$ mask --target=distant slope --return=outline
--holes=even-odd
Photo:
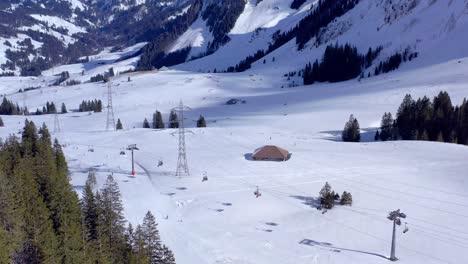
[[[320,59],[326,46],[337,43],[350,43],[358,48],[361,53],[365,53],[369,47],[375,48],[382,45],[383,50],[366,73],[373,72],[376,65],[396,52],[402,52],[406,49],[419,54],[419,58],[402,66],[405,67],[416,67],[438,63],[468,55],[468,50],[464,46],[468,38],[468,2],[464,0],[445,1],[441,0],[427,1],[416,1],[398,0],[389,2],[384,0],[360,0],[356,6],[321,29],[318,35],[306,43],[303,49],[299,50],[295,38],[251,65],[255,69],[273,71],[281,74],[302,69],[306,63]],[[307,1],[297,10],[290,9],[291,1],[264,0],[257,4],[253,1],[249,1],[229,35],[231,41],[212,54],[208,56],[176,66],[176,69],[207,72],[212,70],[223,71],[229,67],[234,66],[247,57],[255,54],[259,50],[267,50],[269,44],[273,43],[275,34],[293,29],[307,15],[317,6],[317,1]],[[276,19],[266,19],[272,17]]]

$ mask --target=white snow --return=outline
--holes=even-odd
[[[213,35],[210,33],[206,24],[200,16],[189,28],[186,32],[179,37],[169,50],[169,52],[173,52],[187,47],[192,47],[189,57],[198,55],[206,51],[209,42],[213,40]]]
[[[364,52],[370,46],[385,45],[381,59],[411,44],[420,54],[418,59],[404,65],[397,71],[375,77],[332,84],[326,83],[288,88],[292,81],[300,83],[298,78],[287,81],[283,74],[299,68],[322,55],[325,44],[315,48],[310,44],[302,51],[297,51],[294,40],[266,57],[267,63],[258,62],[248,72],[231,74],[208,74],[195,71],[231,66],[260,48],[265,48],[275,31],[290,29],[306,14],[305,10],[317,1],[309,1],[298,11],[289,10],[290,1],[265,0],[245,11],[245,21],[235,26],[242,34],[231,34],[232,41],[211,56],[173,67],[179,70],[142,72],[117,75],[112,81],[115,117],[122,119],[123,131],[105,131],[107,113],[71,113],[59,115],[61,131],[53,134],[64,146],[74,188],[80,193],[90,168],[96,170],[100,186],[111,171],[121,187],[127,220],[135,224],[140,222],[148,209],[156,215],[163,240],[174,252],[178,264],[207,264],[218,263],[251,264],[255,263],[288,264],[332,263],[337,264],[386,264],[390,249],[392,223],[385,218],[389,212],[400,208],[407,216],[408,233],[397,232],[397,256],[400,264],[458,264],[468,257],[468,162],[468,146],[417,141],[373,142],[374,133],[384,111],[395,113],[404,96],[409,93],[415,98],[426,95],[431,98],[443,90],[448,91],[454,104],[460,104],[468,94],[468,51],[464,46],[467,34],[466,1],[419,1],[417,8],[388,24],[383,24],[383,0],[364,0],[348,14],[337,20],[323,33],[331,38],[330,43],[351,42]],[[65,103],[69,110],[76,109],[83,100],[101,99],[106,106],[107,83],[85,83],[74,86],[50,86],[61,71],[69,71],[72,79],[84,81],[113,67],[116,72],[134,68],[138,58],[115,62],[120,58],[132,54],[142,47],[143,43],[115,53],[107,49],[83,64],[64,65],[44,72],[42,78],[1,77],[0,93],[32,111],[43,106],[45,102]],[[157,130],[141,128],[144,118],[150,120],[155,110],[162,111],[164,120],[180,100],[193,109],[184,113],[187,131],[186,139],[190,176],[175,179],[178,145],[177,129]],[[314,208],[319,190],[327,180],[340,195],[345,190],[353,193],[353,207],[338,206],[324,214]],[[200,53],[210,39],[203,21],[199,19],[177,42],[172,51],[192,45],[192,52]],[[256,162],[249,160],[250,154],[263,145],[276,145],[292,152],[291,159],[286,162]],[[363,143],[345,143],[340,141],[341,129],[352,113],[361,125]],[[24,116],[2,116],[5,126],[0,129],[1,138],[18,132],[24,124]],[[280,7],[278,13],[291,13],[280,21],[268,25],[255,10],[271,11],[275,4]],[[140,150],[135,152],[137,177],[130,177],[131,156],[119,154],[128,144],[137,144]],[[38,125],[45,122],[53,131],[54,116],[28,116]],[[202,114],[208,122],[208,128],[195,128],[195,120]],[[231,98],[241,98],[247,103],[228,106],[224,103]],[[16,91],[32,86],[41,88],[24,93]],[[262,195],[259,199],[253,195],[257,185]],[[205,172],[210,180],[201,182]],[[163,161],[164,166],[157,166],[159,160]]]
[[[269,73],[209,74],[176,71],[135,73],[115,77],[113,81],[113,102],[116,118],[122,119],[125,130],[116,132],[105,132],[106,113],[71,113],[59,116],[62,132],[53,134],[64,144],[74,187],[79,193],[89,168],[96,170],[99,184],[103,183],[107,174],[113,172],[121,188],[127,219],[133,223],[141,222],[144,213],[149,210],[156,214],[163,239],[175,252],[177,263],[279,263],[388,263],[391,234],[391,222],[385,218],[388,212],[399,208],[408,215],[409,233],[398,231],[397,255],[401,264],[428,263],[457,263],[468,257],[468,235],[464,227],[468,222],[468,183],[466,179],[468,150],[466,146],[428,142],[372,142],[374,129],[384,111],[395,111],[406,93],[410,93],[415,97],[436,95],[440,90],[448,90],[455,104],[459,104],[465,96],[468,83],[468,57],[428,67],[402,70],[386,75],[357,81],[280,89],[288,82],[277,75]],[[76,109],[81,101],[97,98],[106,101],[106,84],[84,84],[68,87],[47,87],[56,77],[47,75],[39,78],[2,77],[0,92],[8,94],[8,99],[27,105],[30,110],[42,107],[46,101],[64,102],[69,110]],[[141,122],[157,109],[162,111],[166,121],[170,109],[177,105],[181,98],[193,110],[186,112],[186,124],[193,133],[187,133],[187,148],[190,177],[174,178],[177,158],[177,130],[141,129]],[[339,206],[324,214],[311,206],[326,180],[340,193],[345,190],[352,192],[354,203],[352,207]],[[256,162],[245,159],[257,148],[269,144],[277,145],[291,151],[292,157],[287,163]],[[344,123],[352,112],[358,119],[363,129],[363,143],[344,143],[337,140]],[[6,126],[0,129],[1,137],[17,132],[22,126],[25,117],[2,116]],[[130,156],[118,154],[127,144],[136,144],[141,149],[136,152],[137,177],[130,177]],[[39,124],[45,123],[53,129],[53,115],[27,117]],[[192,128],[200,113],[206,117],[209,127],[204,129]],[[223,103],[232,98],[243,98],[247,104],[228,106]],[[43,88],[17,95],[17,89],[36,85]],[[263,195],[256,199],[253,193],[257,185]],[[209,178],[208,182],[200,182],[205,171]],[[164,166],[157,167],[158,160],[163,160]],[[89,78],[92,73],[87,72],[83,78]],[[87,152],[90,146],[95,152]]]
[[[173,15],[169,17],[168,18],[169,21],[172,20],[176,19],[178,16],[181,16],[187,13],[191,6],[192,5],[190,5],[186,7],[179,12],[174,15]]]
[[[230,34],[243,34],[251,32],[259,28],[268,28],[276,26],[279,22],[290,15],[294,11],[289,8],[291,1],[277,0],[263,0],[257,4],[257,0],[248,0],[244,11],[237,20],[235,25],[233,29],[231,30]]]
[[[73,10],[77,8],[81,10],[81,11],[85,10],[85,5],[79,0],[66,0],[69,1]]]

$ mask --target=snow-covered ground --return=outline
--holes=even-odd
[[[431,66],[402,70],[377,77],[340,83],[287,88],[287,81],[268,71],[258,71],[235,74],[205,74],[177,71],[132,73],[115,77],[112,82],[115,117],[122,119],[123,131],[106,131],[106,113],[71,113],[59,115],[61,131],[53,134],[64,144],[74,188],[81,193],[89,169],[95,169],[100,186],[109,173],[113,173],[121,188],[127,220],[140,223],[146,211],[151,210],[157,217],[163,240],[174,250],[178,264],[247,263],[295,264],[304,263],[388,263],[392,223],[385,218],[390,211],[400,209],[409,216],[405,221],[410,231],[402,235],[403,227],[398,230],[397,256],[401,263],[461,263],[468,258],[468,180],[468,150],[466,146],[428,142],[372,142],[374,130],[384,112],[395,111],[406,93],[411,93],[415,97],[426,95],[432,97],[442,90],[449,92],[455,105],[467,96],[468,76],[468,57]],[[69,110],[76,109],[82,100],[101,99],[106,104],[107,85],[101,83],[48,87],[60,71],[67,70],[76,78],[86,65],[75,64],[44,72],[45,77],[31,78],[6,77],[0,80],[0,93],[32,110],[43,106],[46,101],[64,102]],[[166,121],[169,112],[180,100],[193,109],[186,114],[188,162],[191,176],[174,178],[177,158],[177,129],[156,130],[140,128],[145,117],[150,120],[154,110],[161,110]],[[354,203],[352,207],[338,206],[324,214],[315,209],[318,193],[327,180],[336,192],[352,192]],[[267,144],[274,144],[289,150],[293,155],[288,162],[256,162],[249,160],[249,155],[257,148]],[[351,113],[357,117],[363,130],[363,143],[344,143],[339,140],[341,130]],[[25,119],[20,116],[2,116],[5,126],[0,131],[2,137],[19,132]],[[128,144],[136,144],[140,150],[135,152],[137,176],[131,178],[131,156],[119,154]],[[45,123],[54,131],[54,115],[28,117],[38,124]],[[200,113],[207,118],[208,128],[193,128]],[[243,98],[247,103],[229,106],[224,103],[231,98]],[[26,86],[43,86],[39,89],[20,94],[15,92]],[[112,56],[107,53],[100,58],[110,63],[102,67],[114,66]],[[86,80],[97,72],[89,70],[81,77]],[[262,195],[259,199],[253,195],[257,185]],[[208,175],[208,182],[201,182],[204,174]],[[158,160],[163,161],[163,166],[158,167]]]

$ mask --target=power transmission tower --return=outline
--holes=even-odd
[[[54,115],[54,133],[58,133],[61,132],[60,124],[58,115],[57,110]]]
[[[126,149],[131,151],[132,161],[132,176],[136,176],[136,173],[134,167],[134,150],[139,150],[136,145],[137,144],[133,144],[126,147],[128,148]]]
[[[396,241],[396,227],[397,225],[401,225],[401,218],[406,218],[406,214],[400,212],[400,209],[397,210],[392,212],[390,212],[388,217],[387,218],[392,221],[393,221],[393,228],[392,239],[391,252],[390,259],[391,261],[395,261],[398,260],[395,255]]]
[[[112,84],[110,79],[109,78],[108,84],[107,95],[108,99],[107,112],[106,126],[106,130],[108,130],[113,129],[111,130],[116,130],[116,127],[114,114],[112,100]]]
[[[181,100],[178,107],[171,109],[176,112],[178,117],[177,122],[179,123],[178,130],[179,139],[178,156],[178,160],[176,172],[176,177],[181,177],[185,175],[187,176],[189,175],[189,171],[186,154],[185,134],[184,119],[184,111],[187,110],[191,110],[191,108],[184,106],[182,100]]]

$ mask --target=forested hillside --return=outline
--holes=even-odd
[[[175,263],[174,257],[169,249],[161,243],[154,216],[148,211],[141,225],[137,225],[135,231],[131,225],[127,225],[123,214],[124,210],[118,185],[110,174],[101,190],[95,190],[96,179],[93,172],[89,174],[81,202],[69,182],[69,172],[62,148],[57,140],[52,141],[48,128],[44,125],[37,129],[33,122],[26,120],[20,139],[12,135],[0,144],[0,263],[45,263],[159,263],[170,264]]]

